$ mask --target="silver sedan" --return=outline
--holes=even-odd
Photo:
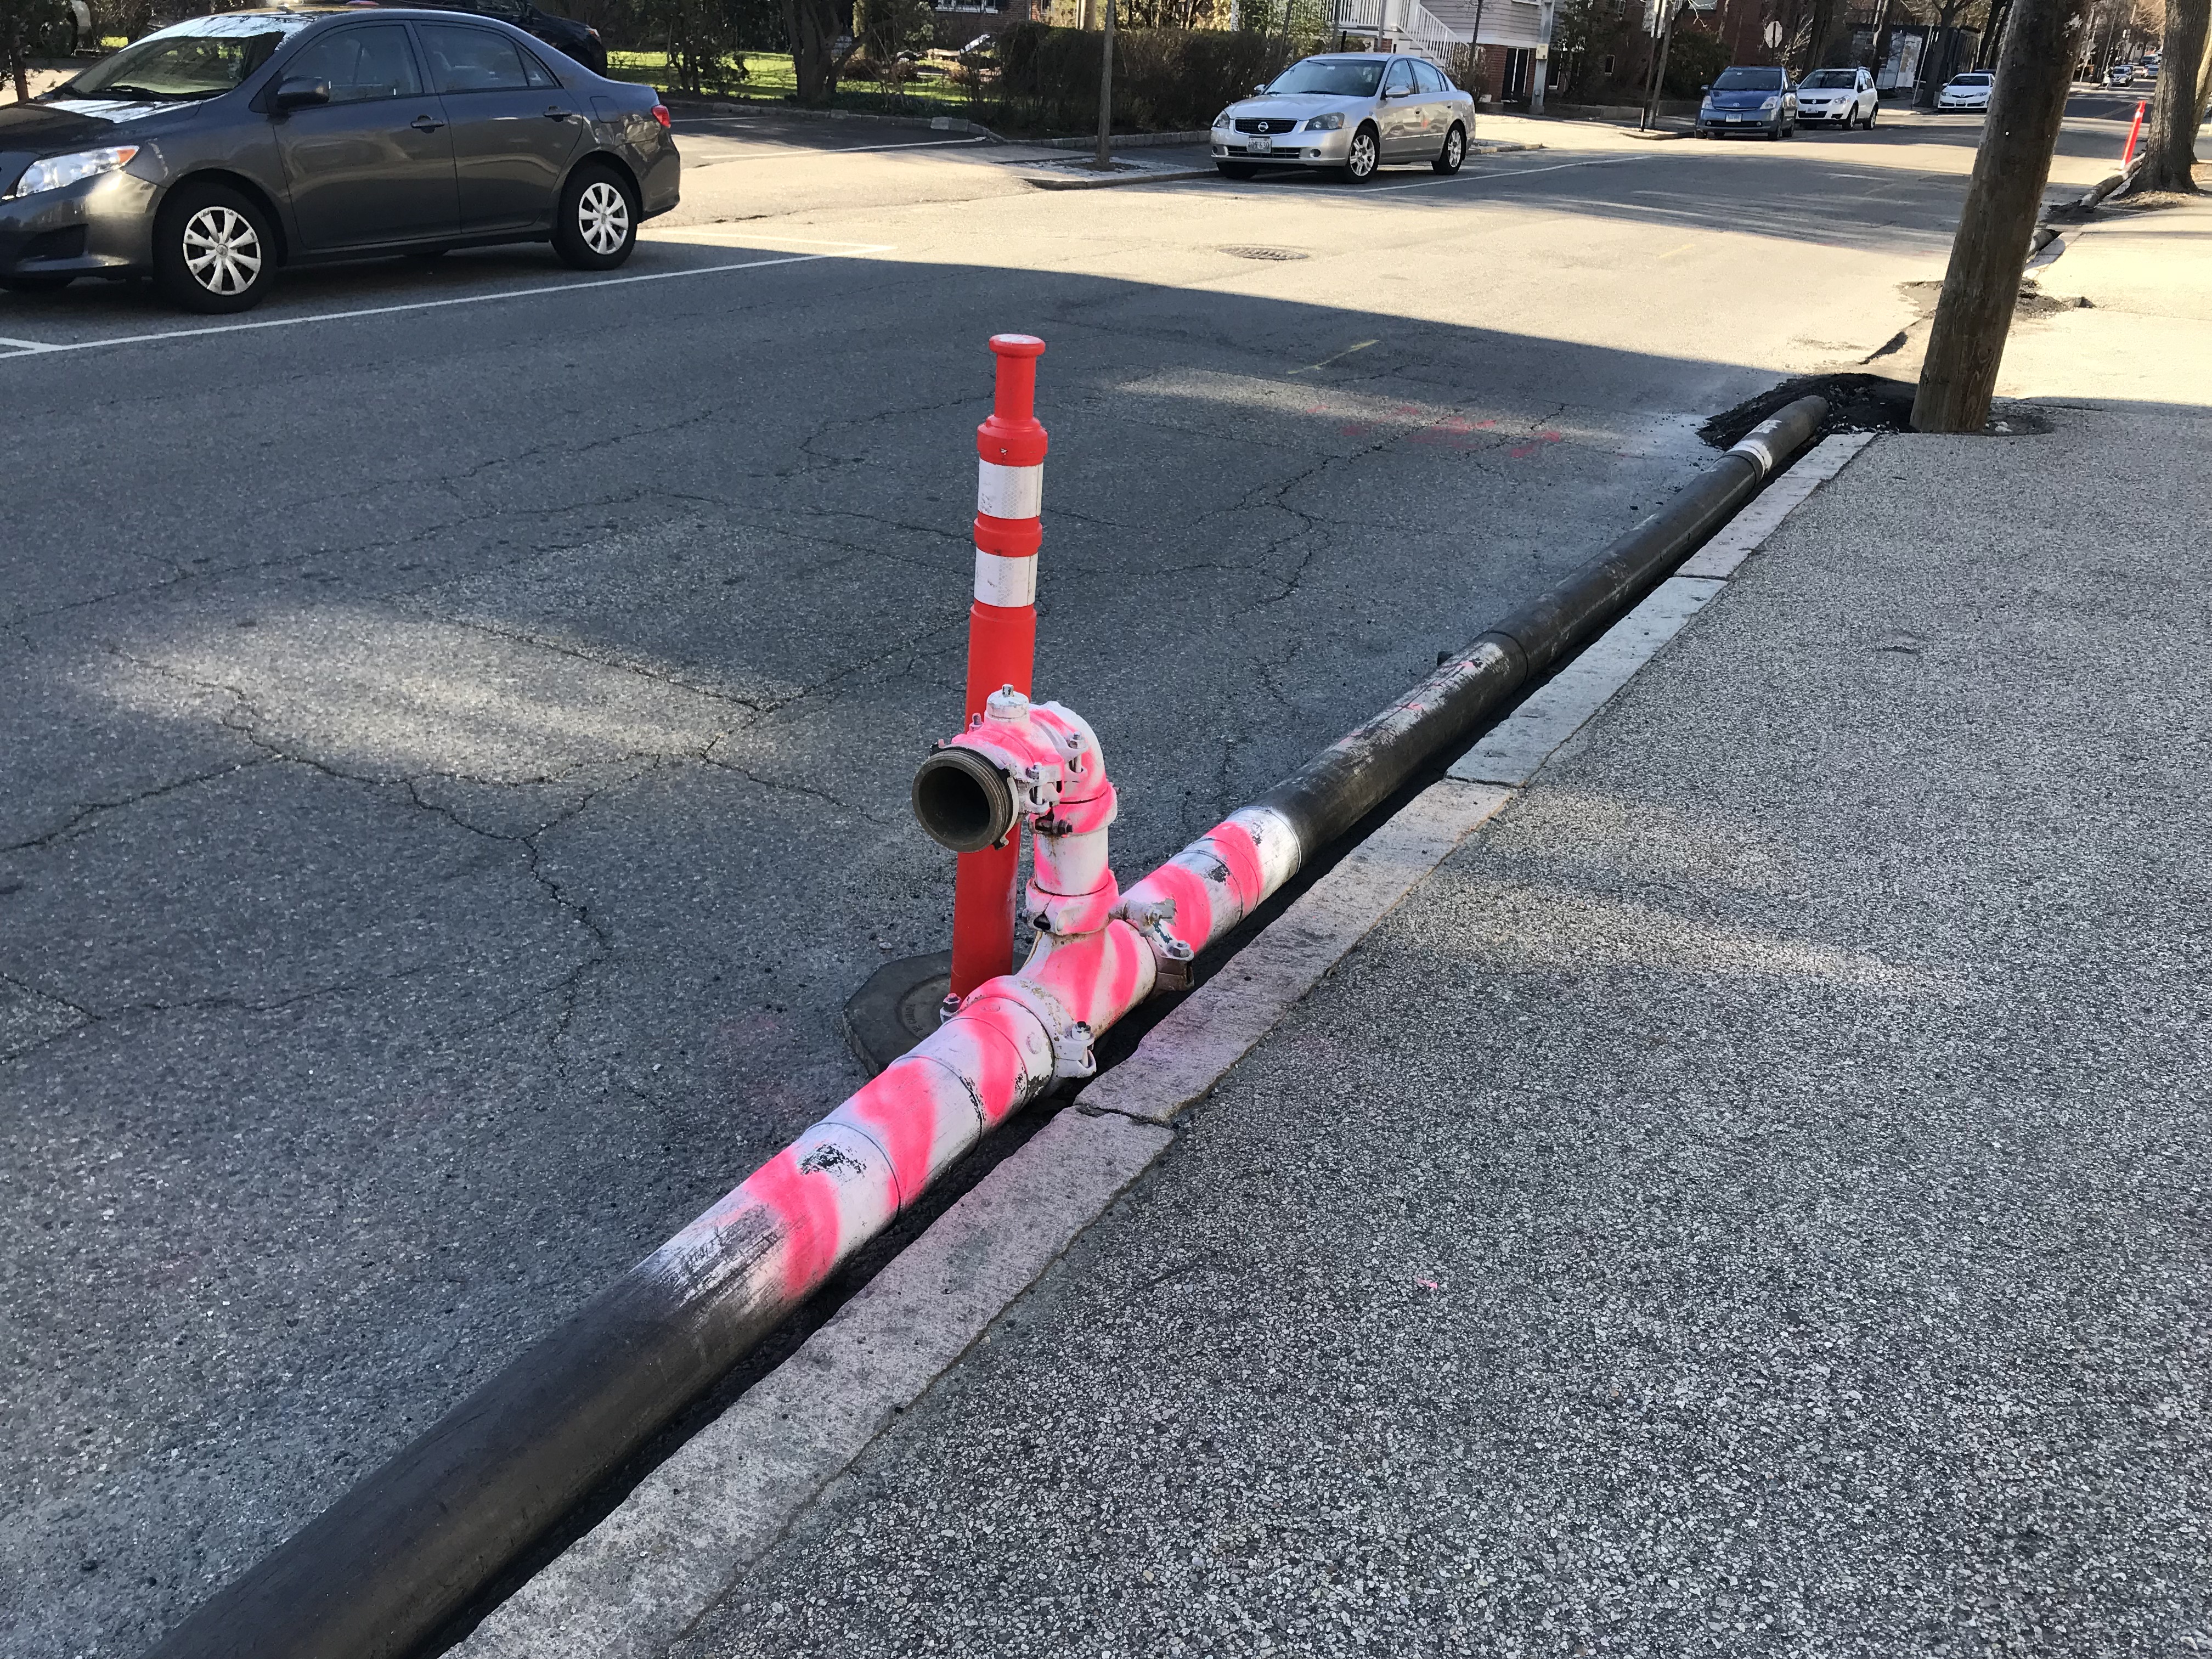
[[[1475,126],[1473,95],[1450,83],[1434,64],[1420,58],[1358,52],[1304,58],[1249,99],[1232,105],[1215,118],[1211,135],[1212,152],[1220,173],[1231,179],[1250,179],[1264,167],[1287,166],[1339,169],[1352,182],[1364,181],[1385,162],[1426,161],[1440,174],[1458,172]]]

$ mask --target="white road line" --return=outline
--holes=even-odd
[[[404,303],[62,343],[3,342],[19,349],[0,353],[0,361],[26,357],[377,317],[460,306],[525,300],[622,285],[629,285],[890,252],[894,245],[853,245],[846,252],[797,254],[669,271],[641,273]],[[788,238],[757,238],[760,240],[799,240]]]
[[[1653,161],[1666,158],[1658,155],[1632,155],[1516,169],[1462,173],[1450,177],[1413,181],[1405,184],[1371,187],[1360,194],[1371,194],[1477,180],[1511,179],[1560,170]]]

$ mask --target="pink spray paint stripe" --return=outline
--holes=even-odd
[[[795,1299],[804,1297],[825,1278],[836,1261],[840,1229],[836,1198],[829,1178],[799,1170],[794,1149],[787,1147],[747,1179],[739,1188],[779,1217],[785,1242],[782,1263],[785,1296]]]
[[[898,1060],[848,1100],[848,1109],[884,1151],[889,1161],[897,1206],[902,1209],[921,1193],[929,1176],[933,1152],[940,1131],[940,1113],[932,1073],[942,1076],[944,1068],[909,1055]]]
[[[1263,896],[1264,873],[1258,849],[1242,826],[1226,821],[1209,833],[1207,839],[1229,870],[1241,910],[1248,915]]]

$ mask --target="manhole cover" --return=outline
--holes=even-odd
[[[1304,252],[1285,248],[1251,246],[1231,246],[1218,250],[1232,257],[1259,261],[1294,261],[1305,259],[1310,256]]]

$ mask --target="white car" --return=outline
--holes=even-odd
[[[1990,72],[1971,72],[1956,76],[1940,90],[1936,106],[1939,112],[1987,112],[1993,78]]]
[[[1797,117],[1801,124],[1840,125],[1847,131],[1859,125],[1871,129],[1879,116],[1879,95],[1871,73],[1863,68],[1821,69],[1810,73],[1798,85]]]
[[[1441,174],[1458,172],[1474,128],[1474,100],[1424,58],[1371,53],[1337,53],[1306,58],[1293,65],[1252,98],[1233,104],[1215,118],[1211,133],[1211,154],[1223,176],[1249,179],[1266,167],[1335,168],[1355,184],[1371,177],[1380,164],[1425,161]]]

